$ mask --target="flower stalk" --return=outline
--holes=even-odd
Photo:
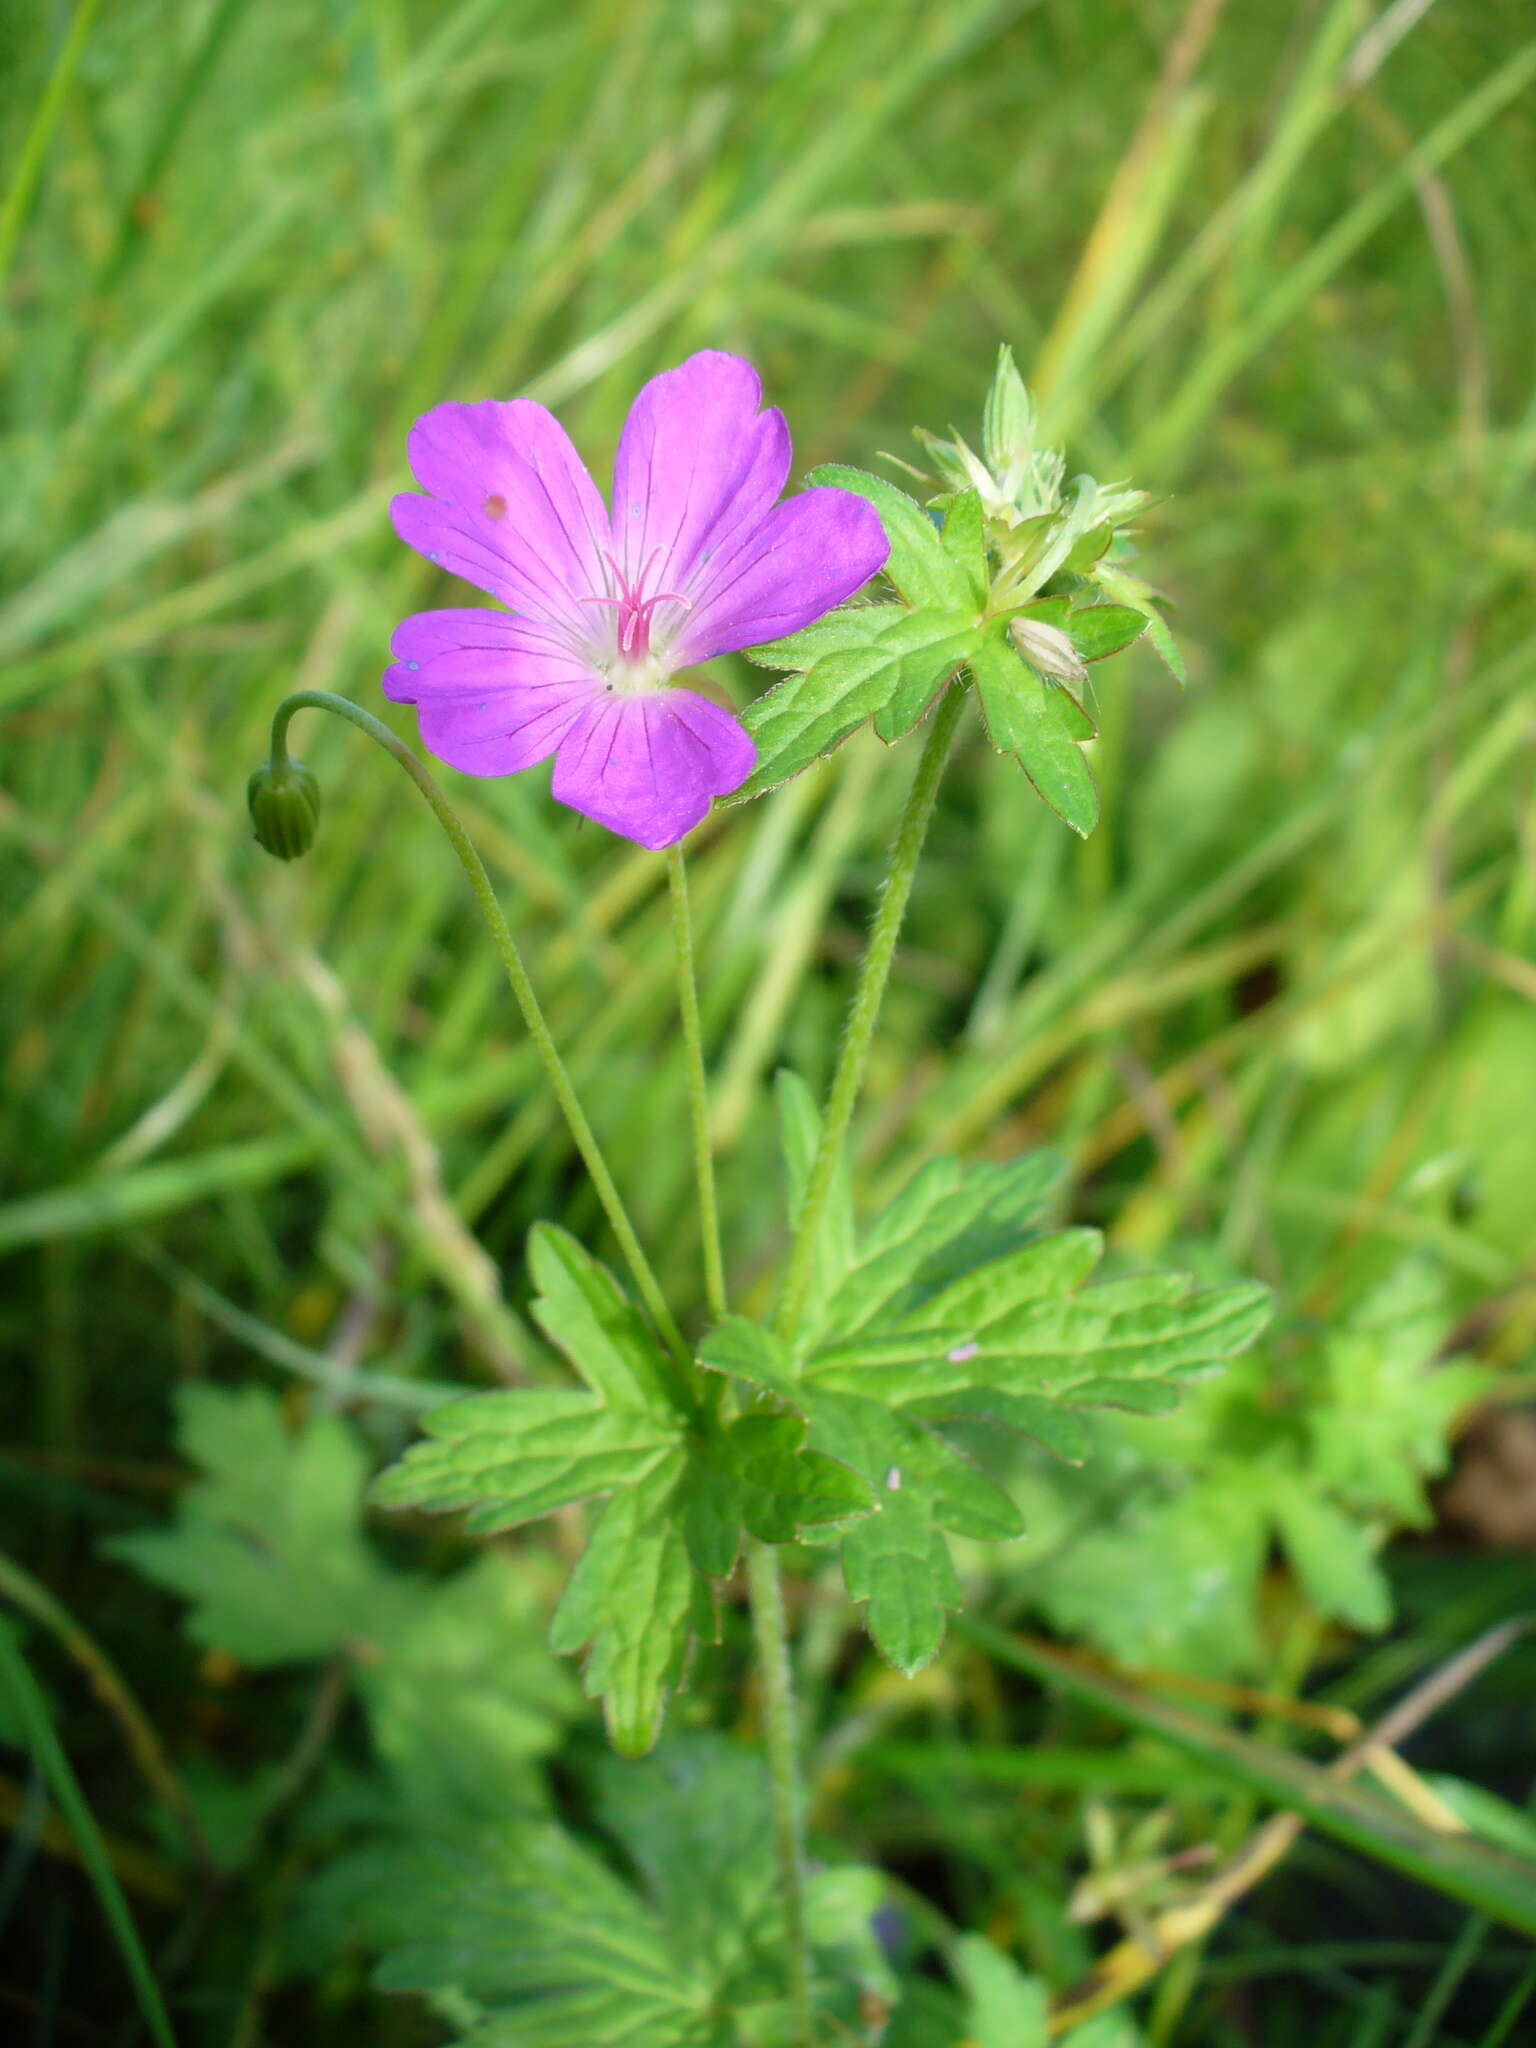
[[[677,965],[679,1010],[686,1059],[706,1303],[711,1323],[721,1322],[728,1312],[702,1031],[695,971],[691,916],[686,869],[680,846],[673,846],[667,856],[673,934]]]
[[[323,691],[301,691],[288,696],[275,711],[271,736],[271,755],[274,772],[287,765],[286,738],[288,725],[297,710],[312,708],[331,712],[350,722],[384,749],[406,770],[441,824],[467,876],[548,1081],[643,1302],[674,1363],[679,1382],[692,1406],[695,1400],[689,1352],[669,1308],[558,1049],[493,886],[478,853],[439,785],[408,747],[378,719],[345,698]]]

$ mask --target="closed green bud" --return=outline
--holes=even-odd
[[[1059,681],[1081,683],[1088,681],[1088,671],[1067,633],[1041,620],[1023,616],[1010,621],[1008,630],[1016,649],[1026,662],[1041,675]]]
[[[285,757],[280,763],[267,763],[252,773],[248,784],[247,799],[256,839],[266,851],[285,862],[301,856],[311,848],[317,832],[320,807],[320,789],[314,774],[301,763]]]

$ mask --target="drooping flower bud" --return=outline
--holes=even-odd
[[[321,798],[319,785],[313,773],[303,764],[284,756],[282,760],[261,765],[250,777],[247,790],[248,806],[258,843],[272,855],[286,862],[305,854],[313,844],[317,832]]]
[[[1024,660],[1040,674],[1060,681],[1082,683],[1088,679],[1088,671],[1067,633],[1039,619],[1020,617],[1010,621],[1008,630],[1017,650]]]

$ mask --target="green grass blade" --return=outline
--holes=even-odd
[[[1381,1801],[1340,1782],[1322,1768],[1275,1747],[1225,1729],[1094,1672],[1034,1642],[1013,1637],[989,1623],[968,1618],[956,1625],[959,1632],[1002,1664],[1095,1705],[1120,1722],[1160,1736],[1188,1755],[1281,1807],[1300,1815],[1319,1831],[1527,1936],[1536,1937],[1536,1866],[1462,1837],[1437,1834]]]
[[[32,1754],[70,1830],[134,1988],[135,1998],[157,2048],[177,2048],[168,2014],[95,1820],[49,1717],[47,1707],[9,1629],[0,1626],[0,1684],[7,1690]]]

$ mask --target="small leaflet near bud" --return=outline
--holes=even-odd
[[[251,774],[247,789],[247,800],[257,842],[270,854],[287,862],[306,853],[315,841],[320,809],[320,789],[314,774],[300,762],[285,758],[280,764],[266,763]]]
[[[1008,630],[1016,649],[1025,661],[1040,674],[1059,681],[1083,683],[1088,679],[1088,671],[1067,633],[1040,620],[1021,617],[1011,621]]]

